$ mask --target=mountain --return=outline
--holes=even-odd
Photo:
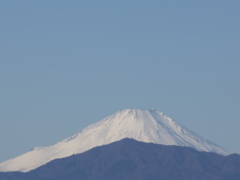
[[[86,151],[94,147],[108,144],[126,138],[131,138],[139,141],[157,143],[155,144],[185,146],[194,148],[197,150],[202,151],[215,152],[219,154],[227,155],[229,153],[215,144],[199,136],[171,119],[159,111],[154,110],[124,109],[84,129],[78,133],[50,147],[38,147],[24,154],[0,164],[0,172],[15,171],[27,172],[43,165],[51,161],[52,160],[70,156],[74,154],[78,154]]]
[[[227,156],[220,155],[215,153],[205,152],[201,152],[189,147],[173,146],[168,146],[150,143],[141,142],[131,139],[125,139],[106,145],[94,148],[83,153],[60,159],[54,160],[38,168],[27,173],[11,172],[0,173],[0,180],[7,180],[72,180],[80,179],[89,180],[131,180],[135,179],[142,180],[158,180],[162,179],[173,180],[235,180],[239,180],[240,174],[240,155],[234,154]]]

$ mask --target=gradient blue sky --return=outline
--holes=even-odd
[[[132,1],[81,1],[43,0],[39,1],[25,0],[1,0],[0,5],[0,142],[1,149],[0,162],[7,160],[23,153],[37,146],[49,146],[79,131],[83,128],[106,117],[121,109],[128,108],[157,109],[198,134],[234,152],[240,153],[240,112],[239,108],[240,96],[240,0],[227,1],[223,0],[181,1],[174,0]]]

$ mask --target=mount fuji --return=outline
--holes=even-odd
[[[230,153],[217,145],[197,135],[157,110],[126,109],[119,111],[112,115],[86,128],[74,135],[56,144],[49,147],[38,147],[22,155],[4,162],[0,164],[0,172],[16,171],[27,172],[43,165],[55,159],[59,159],[84,152],[98,146],[106,145],[125,138],[130,138],[144,142],[151,142],[156,144],[184,146],[191,147],[199,151],[213,152],[224,155],[228,155]]]

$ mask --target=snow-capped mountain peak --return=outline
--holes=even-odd
[[[126,138],[130,138],[144,142],[152,142],[157,144],[185,146],[192,147],[198,150],[203,151],[215,152],[220,154],[227,155],[229,153],[215,144],[197,135],[157,110],[126,109],[123,109],[108,117],[84,129],[78,133],[50,147],[34,148],[33,150],[28,152],[13,159],[7,161],[0,164],[0,171],[18,171],[27,172],[40,166],[52,160],[84,152],[94,147],[107,144]]]

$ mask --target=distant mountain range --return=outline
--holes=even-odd
[[[170,145],[167,146],[158,144],[141,142],[128,138],[106,145],[100,146],[79,154],[64,158],[54,160],[36,169],[26,173],[18,172],[0,172],[0,180],[77,180],[75,179],[84,180],[162,180],[240,180],[240,155],[234,154],[227,156],[225,156],[211,152],[201,152],[189,147]]]
[[[157,144],[182,146],[191,147],[200,151],[213,152],[224,155],[228,155],[229,152],[215,144],[197,135],[157,110],[126,109],[124,109],[84,129],[78,133],[52,146],[46,147],[35,148],[31,151],[17,157],[9,160],[0,164],[0,172],[13,171],[27,172],[37,168],[53,160],[66,157],[84,152],[98,146],[109,144],[125,138],[131,138],[143,142],[151,142]]]

